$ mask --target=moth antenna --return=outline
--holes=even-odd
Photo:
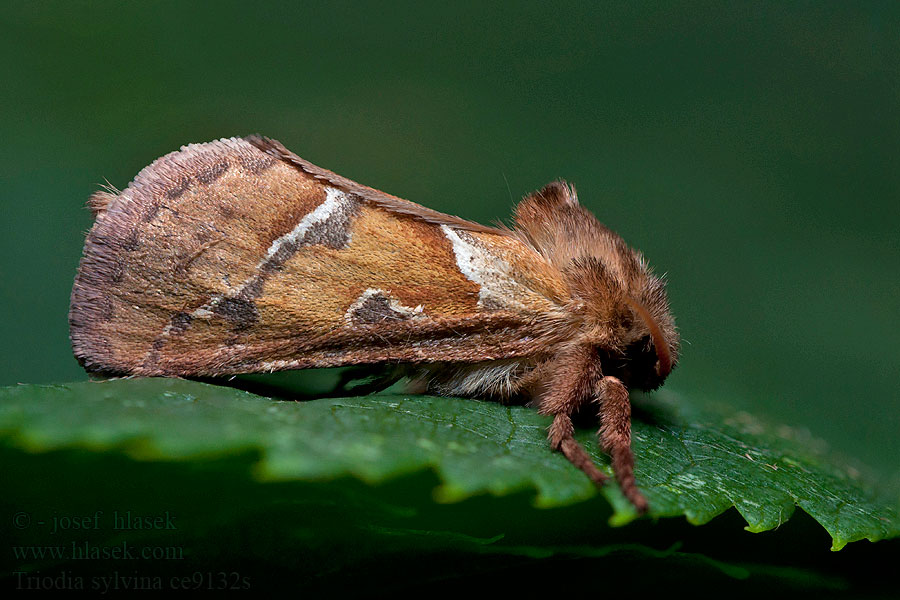
[[[643,304],[631,298],[626,296],[625,300],[638,314],[648,327],[659,361],[657,373],[660,377],[665,378],[671,371],[672,367],[672,363],[670,351],[663,335],[658,325],[655,320]]]

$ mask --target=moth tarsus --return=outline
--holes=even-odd
[[[276,141],[255,136],[189,145],[148,165],[121,193],[111,187],[94,195],[91,205],[97,219],[87,238],[73,292],[69,318],[74,354],[88,371],[112,375],[213,377],[291,369],[373,364],[398,365],[419,390],[444,395],[530,401],[551,418],[549,443],[599,485],[607,479],[573,435],[572,414],[593,409],[600,417],[599,444],[609,455],[620,489],[640,513],[648,506],[634,481],[628,390],[658,388],[677,362],[679,342],[662,281],[653,275],[642,256],[579,204],[574,188],[559,180],[519,202],[511,227],[487,227],[420,206],[351,181],[301,159]]]

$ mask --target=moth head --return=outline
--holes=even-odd
[[[635,252],[636,267],[634,271],[623,271],[596,257],[585,257],[573,260],[566,274],[580,308],[581,341],[595,347],[604,374],[618,377],[629,387],[651,390],[660,386],[674,367],[678,358],[679,340],[669,308],[663,281],[651,274]]]
[[[632,388],[653,389],[661,385],[677,361],[679,340],[670,311],[663,281],[652,273],[640,253],[629,247],[621,237],[598,221],[591,212],[579,204],[574,187],[562,181],[557,181],[526,197],[516,208],[514,233],[525,243],[531,246],[552,266],[562,272],[572,293],[573,303],[570,313],[575,315],[581,341],[596,347],[604,374],[616,375]]]
[[[661,318],[655,316],[640,302],[626,295],[625,301],[633,309],[638,325],[633,329],[639,332],[646,329],[647,333],[631,343],[624,349],[627,363],[626,368],[629,372],[632,385],[648,390],[659,387],[671,371],[677,361],[678,342],[671,316],[668,312]],[[659,322],[669,325],[666,332]]]

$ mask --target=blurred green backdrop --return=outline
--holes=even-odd
[[[257,132],[274,137],[305,158],[342,175],[446,212],[485,222],[508,216],[514,200],[560,176],[578,185],[581,200],[669,277],[671,301],[684,342],[682,361],[666,385],[684,394],[724,401],[785,424],[806,428],[893,479],[900,468],[900,347],[894,340],[900,327],[900,4],[894,3],[653,3],[387,3],[270,3],[250,8],[247,2],[6,2],[0,8],[2,233],[0,237],[1,383],[70,381],[86,378],[70,354],[67,333],[68,297],[90,216],[83,203],[105,180],[122,189],[145,164],[183,144]]]

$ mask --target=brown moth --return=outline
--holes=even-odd
[[[72,294],[69,318],[74,354],[87,371],[109,375],[172,376],[194,377],[374,363],[399,364],[418,388],[435,394],[533,402],[542,414],[553,416],[549,443],[599,485],[608,480],[573,436],[572,415],[593,404],[599,412],[601,446],[611,457],[612,467],[623,493],[643,513],[648,504],[634,482],[628,388],[654,389],[662,383],[677,361],[679,342],[663,285],[640,255],[578,203],[574,189],[560,180],[525,198],[516,208],[512,227],[488,227],[444,214],[359,184],[303,160],[274,140],[255,136],[188,145],[144,168],[123,192],[98,191],[90,201],[97,218],[87,238]]]

